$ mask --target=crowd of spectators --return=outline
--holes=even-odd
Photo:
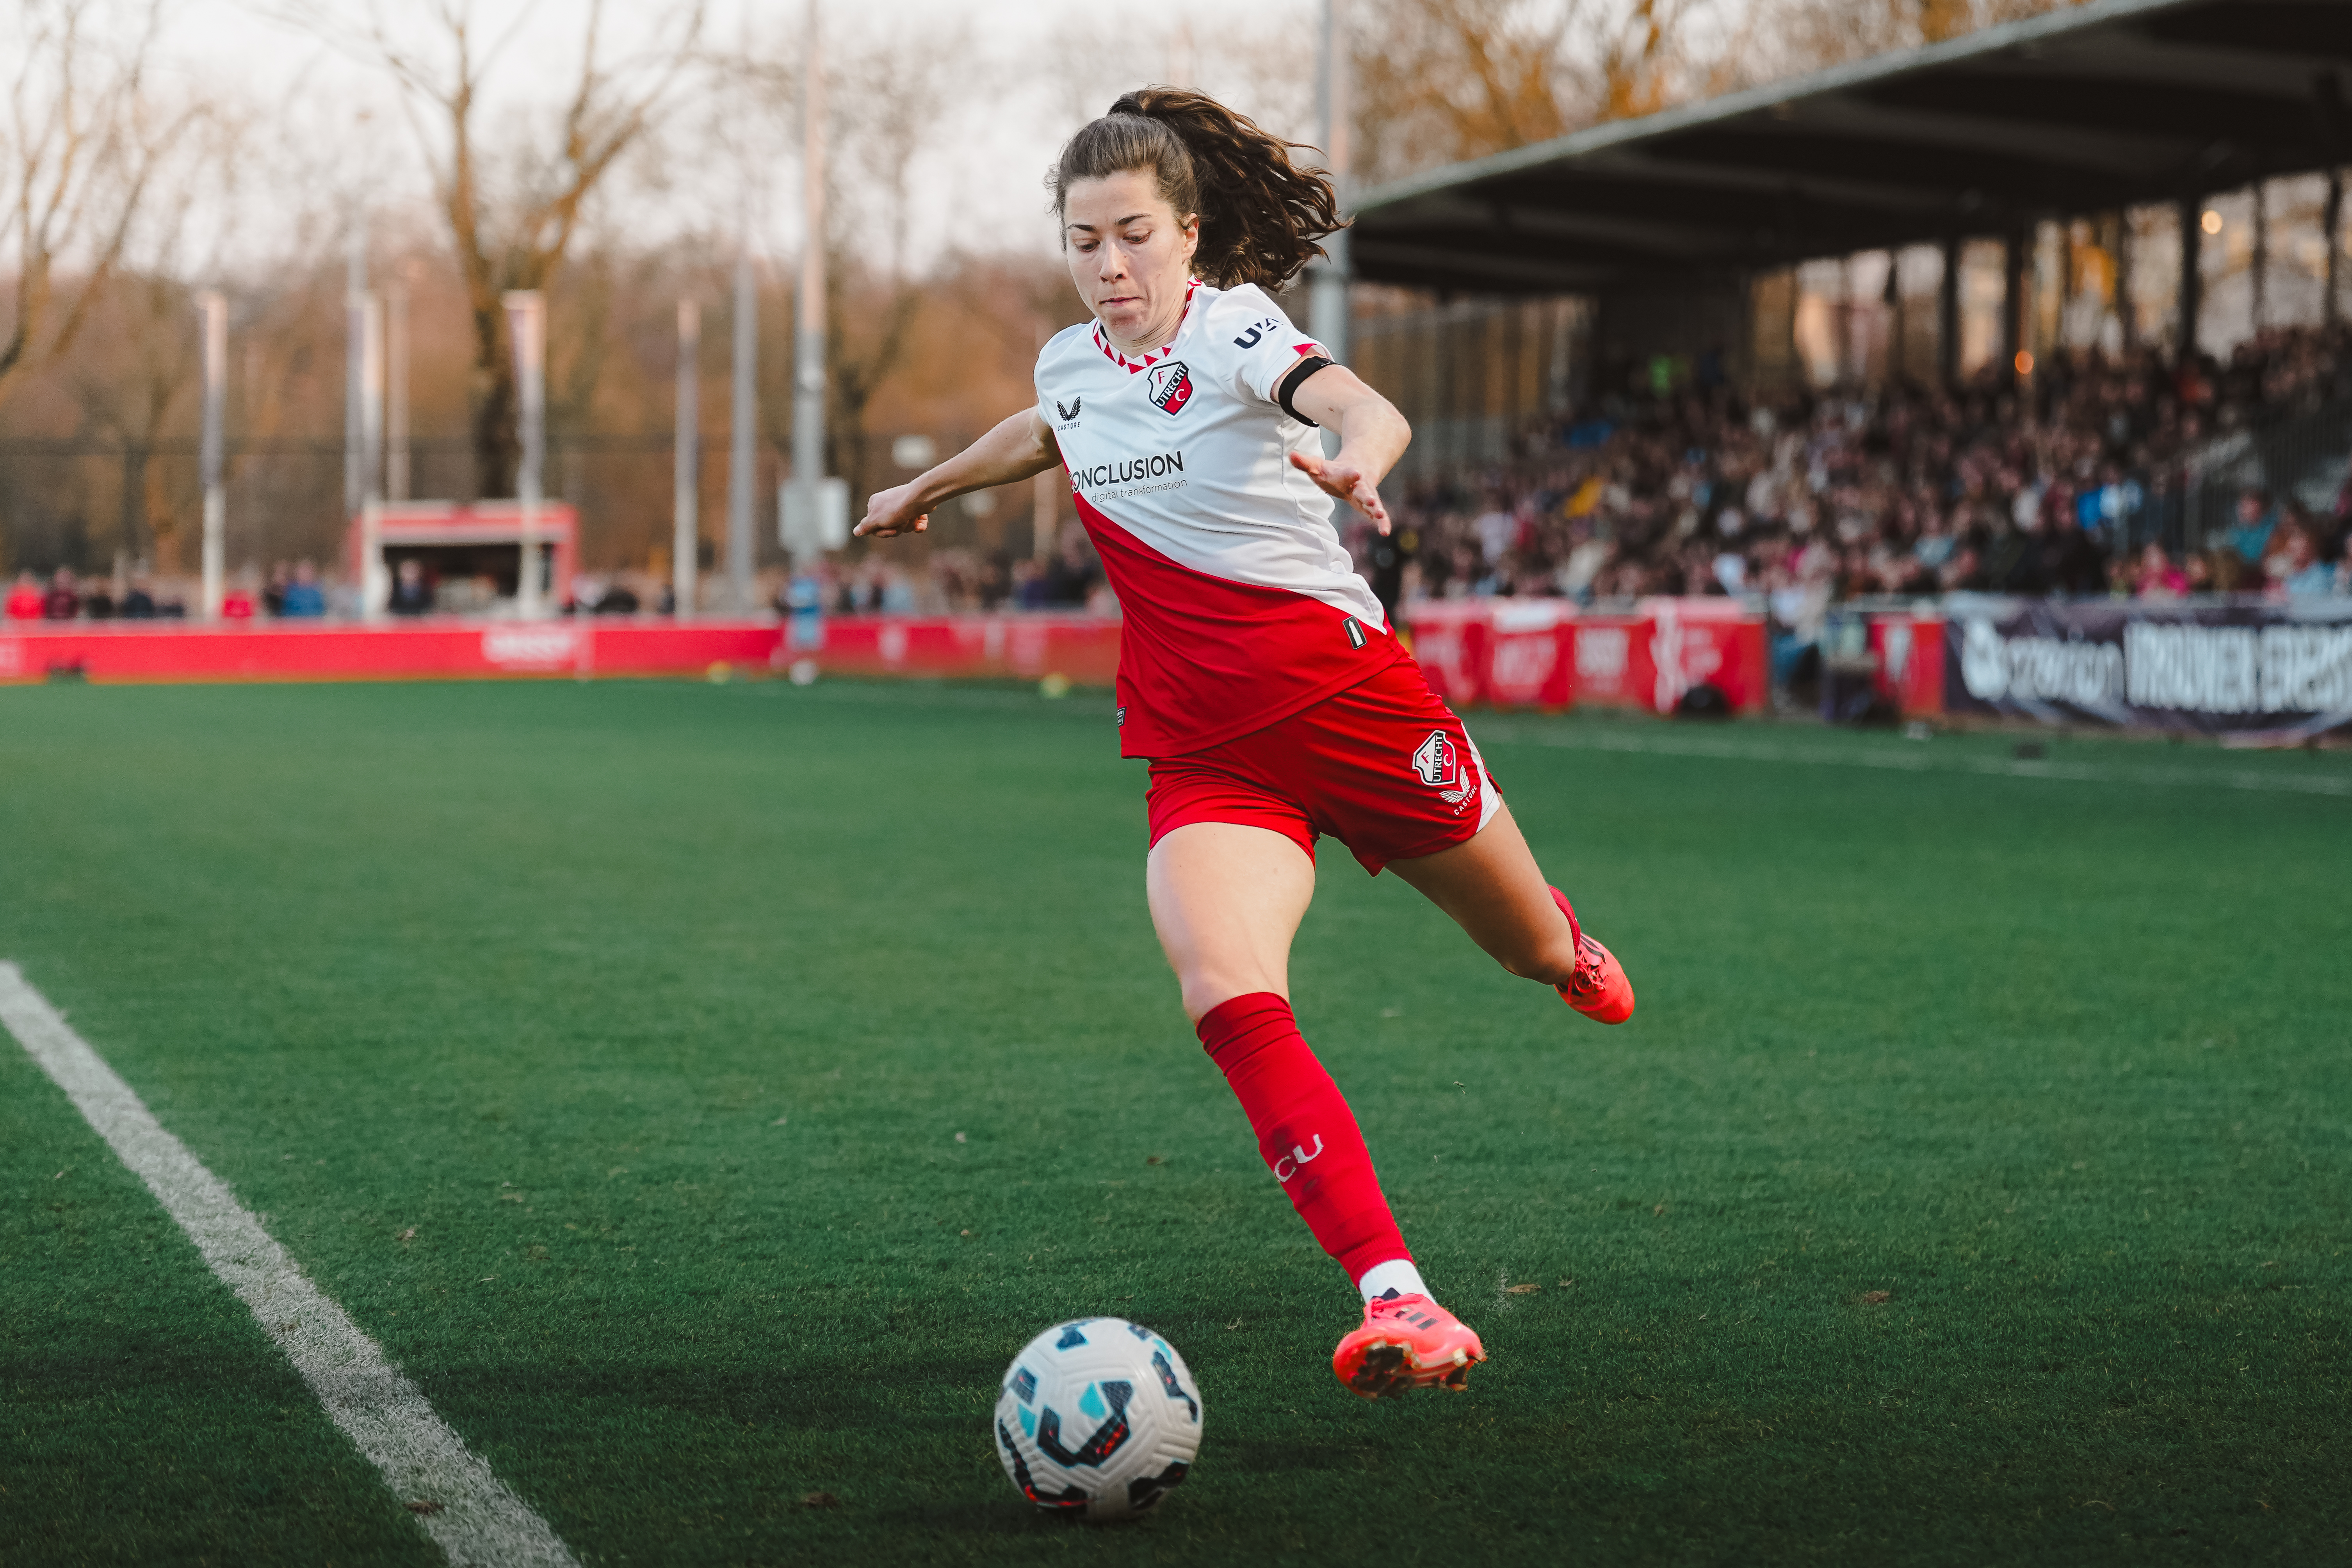
[[[19,572],[0,612],[11,622],[68,622],[80,620],[179,618],[186,614],[184,604],[176,599],[159,599],[146,573],[133,572],[119,590],[110,580],[95,580],[86,585],[73,569],[61,567],[52,573],[45,585],[39,575],[30,571]]]
[[[1651,594],[1763,595],[1790,621],[1842,599],[1973,591],[2030,595],[2267,592],[2279,595],[2352,592],[2343,549],[2352,495],[2319,516],[2294,497],[2247,492],[2229,531],[2174,554],[2159,543],[2125,549],[2179,475],[2179,458],[2217,435],[2352,395],[2352,331],[2334,328],[2267,330],[2221,361],[2201,355],[2178,366],[2146,349],[2111,359],[2088,350],[2056,356],[2019,389],[1987,375],[1958,390],[1834,391],[1772,403],[1750,403],[1707,376],[1666,396],[1607,395],[1576,418],[1528,432],[1516,459],[1401,489],[1399,538],[1385,542],[1360,525],[1349,541],[1383,599],[1497,595],[1620,600]]]
[[[69,567],[58,567],[49,575],[46,587],[37,573],[20,571],[5,604],[5,618],[11,621],[142,620],[184,618],[188,614],[184,599],[159,592],[145,568],[134,568],[121,579],[83,579]],[[317,619],[329,614],[327,594],[315,563],[308,561],[278,563],[256,593],[249,578],[226,586],[220,613],[230,621],[249,621],[262,615],[273,619]]]
[[[2352,398],[2352,328],[2267,329],[2227,355],[2170,363],[2154,351],[2069,351],[2048,359],[2021,387],[1989,374],[1958,389],[1834,390],[1766,403],[1741,398],[1710,356],[1687,383],[1662,395],[1654,365],[1571,416],[1522,431],[1514,458],[1387,489],[1398,527],[1388,539],[1354,519],[1347,540],[1378,595],[1392,606],[1427,597],[1539,595],[1591,603],[1664,594],[1759,596],[1782,626],[1806,628],[1843,600],[1967,592],[2159,598],[2252,591],[2283,598],[2352,595],[2352,481],[2317,508],[2304,496],[2245,490],[2225,526],[2194,541],[2148,526],[2183,474],[2179,459],[2220,436]],[[917,565],[881,551],[828,562],[779,588],[777,609],[848,614],[1116,608],[1084,531],[1070,524],[1045,561],[982,549],[940,547]],[[63,568],[47,581],[21,573],[5,605],[9,620],[139,619],[185,614],[179,600],[160,600],[144,574],[87,587]],[[315,563],[303,560],[228,588],[222,611],[231,620],[320,618],[330,604]],[[602,613],[667,612],[667,584],[626,573],[583,582],[576,608]],[[444,603],[410,560],[395,574],[388,605],[395,615],[489,606],[487,579],[476,605]]]

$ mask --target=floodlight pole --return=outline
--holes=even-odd
[[[730,612],[749,614],[752,596],[756,416],[757,299],[748,232],[737,259],[734,282],[728,535],[728,596]]]
[[[355,206],[347,251],[346,320],[347,339],[344,499],[346,517],[357,514],[363,493],[363,453],[361,405],[362,399],[361,300],[367,288],[367,215],[363,206]]]
[[[523,619],[536,618],[543,613],[539,568],[539,513],[542,504],[545,439],[544,370],[545,361],[544,297],[537,290],[513,290],[504,296],[516,364],[520,401],[521,451],[517,485],[520,506],[520,548],[517,611]]]
[[[700,313],[698,301],[681,298],[677,309],[677,355],[674,451],[673,613],[678,621],[693,618],[698,584],[698,363]]]
[[[411,500],[411,461],[409,416],[409,295],[405,283],[394,282],[385,294],[386,391],[383,491],[387,500],[396,502]]]
[[[203,405],[200,458],[203,505],[201,615],[207,622],[219,618],[225,579],[225,510],[223,440],[226,341],[226,298],[218,291],[207,291],[199,296],[203,360]]]
[[[382,613],[381,530],[382,497],[381,455],[383,426],[384,356],[384,326],[383,302],[373,292],[362,292],[357,300],[360,326],[361,498],[361,555],[360,589],[362,618],[373,619]]]
[[[1344,214],[1350,163],[1347,39],[1342,0],[1323,0],[1317,100],[1318,133],[1326,163]],[[1349,234],[1343,227],[1322,241],[1328,257],[1310,265],[1309,331],[1333,360],[1345,364],[1349,356]],[[1325,431],[1323,439],[1327,454],[1337,453],[1337,432]]]
[[[813,559],[821,553],[820,490],[824,477],[825,376],[825,229],[824,201],[826,173],[824,80],[817,0],[808,0],[803,80],[803,249],[796,310],[794,390],[793,437],[793,479],[801,501],[797,510],[807,537],[796,542],[794,554]]]

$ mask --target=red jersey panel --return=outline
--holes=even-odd
[[[1121,752],[1129,757],[1167,757],[1199,751],[1265,726],[1410,658],[1391,637],[1341,609],[1294,592],[1214,577],[1161,556],[1079,496],[1076,505],[1122,607],[1120,660],[1117,683]]]

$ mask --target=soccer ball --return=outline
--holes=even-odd
[[[1149,1512],[1186,1476],[1200,1443],[1203,1409],[1199,1392],[1181,1357],[1167,1342],[1147,1329],[1118,1318],[1093,1318],[1059,1324],[1036,1336],[1015,1358],[1005,1375],[994,1418],[998,1454],[1013,1485],[1040,1508],[1104,1523]]]

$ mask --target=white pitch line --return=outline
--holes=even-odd
[[[1506,722],[1477,725],[1478,739],[1503,743],[1534,744],[1559,749],[1924,773],[1938,773],[2174,787],[2206,787],[2352,797],[2352,774],[2304,775],[2244,769],[2209,769],[2191,767],[2126,767],[2058,761],[1939,755],[1927,751],[1842,752],[1782,745],[1693,737],[1650,737],[1532,733]]]
[[[417,1520],[457,1568],[577,1564],[564,1544],[439,1417],[415,1385],[340,1307],[320,1291],[229,1190],[154,1118],[139,1098],[28,983],[16,964],[0,961],[0,1019],[178,1223],[215,1274],[236,1293],[289,1357],[332,1418],[405,1505],[438,1504]]]

